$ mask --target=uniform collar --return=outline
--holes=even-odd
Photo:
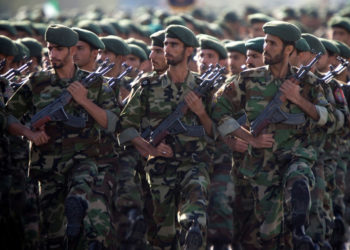
[[[192,89],[194,89],[196,86],[196,80],[194,74],[189,69],[187,76],[184,81],[183,84],[189,85],[188,86]],[[162,79],[162,87],[165,88],[171,84],[172,82],[168,73],[168,71],[167,71],[162,75],[166,76]]]

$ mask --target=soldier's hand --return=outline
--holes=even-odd
[[[42,145],[47,143],[48,142],[50,138],[42,128],[41,130],[35,131],[33,131],[26,136],[28,140],[32,141],[36,146]]]
[[[76,81],[75,81],[68,86],[67,91],[71,94],[73,98],[78,104],[82,105],[88,100],[87,95],[88,91],[80,82]]]
[[[172,148],[168,145],[162,142],[156,147],[157,151],[157,154],[159,154],[155,156],[157,156],[169,158],[173,157],[173,153]]]
[[[230,147],[232,151],[234,151],[242,153],[246,151],[247,151],[248,147],[248,142],[245,141],[239,138],[226,136],[224,139],[224,142]]]
[[[190,91],[184,98],[186,103],[190,110],[196,114],[198,116],[200,116],[206,112],[203,104],[201,98],[196,95],[193,91]]]
[[[287,99],[296,104],[298,104],[300,97],[301,97],[300,92],[300,86],[296,84],[295,84],[293,80],[287,79],[287,81],[286,79],[282,85],[281,84],[280,90],[285,96]]]
[[[273,137],[273,134],[260,134],[259,136],[255,137],[254,142],[253,140],[252,146],[256,148],[271,148],[273,145],[275,141]]]

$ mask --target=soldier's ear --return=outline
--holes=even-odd
[[[291,55],[292,51],[293,53],[294,47],[293,45],[288,45],[286,46],[285,47],[285,51],[288,56]]]

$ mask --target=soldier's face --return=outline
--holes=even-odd
[[[350,40],[350,33],[345,30],[345,29],[338,27],[333,27],[332,30],[332,38],[333,40],[337,40],[345,43],[349,45],[350,43],[349,38]]]
[[[165,56],[167,64],[170,65],[175,66],[179,64],[185,60],[186,49],[184,45],[179,39],[173,38],[165,38],[164,45]]]
[[[77,46],[77,51],[73,58],[75,63],[80,67],[82,67],[87,65],[90,63],[95,61],[96,59],[97,54],[97,50],[92,50],[89,44],[83,41],[78,41]]]
[[[197,61],[198,67],[200,74],[203,74],[208,68],[210,64],[214,65],[214,66],[219,63],[219,56],[217,52],[213,50],[209,49],[200,49],[198,52],[198,59]]]
[[[73,57],[73,56],[71,53],[70,48],[66,47],[59,46],[51,43],[48,43],[47,45],[49,57],[51,63],[54,69],[59,69],[65,66],[70,61],[72,61]]]
[[[126,61],[125,61],[128,66],[132,66],[133,67],[132,72],[138,72],[139,68],[140,68],[141,62],[140,58],[134,55],[130,54],[126,56]]]
[[[284,58],[284,48],[282,40],[281,40],[276,36],[270,35],[268,33],[265,37],[264,46],[263,56],[264,64],[268,65],[272,65],[277,64],[282,62]]]
[[[238,52],[232,51],[234,52],[229,52],[228,57],[229,58],[228,61],[231,72],[232,75],[237,74],[241,72],[242,70],[242,64],[243,66],[246,62],[247,56],[243,54]]]
[[[264,37],[265,35],[265,34],[262,28],[265,23],[263,22],[260,22],[252,24],[251,28],[250,29],[250,34],[252,38],[259,37]]]
[[[324,53],[320,58],[318,62],[316,63],[316,67],[319,71],[324,72],[326,72],[327,71],[329,66],[328,61],[328,55],[327,51],[325,55]]]
[[[153,46],[151,48],[151,52],[149,57],[151,61],[152,65],[152,70],[159,72],[165,71],[167,69],[167,65],[166,60],[164,55],[164,51],[163,47]]]
[[[254,68],[264,66],[263,56],[262,53],[256,52],[258,51],[251,50],[247,50],[247,54],[246,65],[248,68]]]

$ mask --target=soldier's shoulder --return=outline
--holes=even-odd
[[[268,67],[266,66],[262,66],[260,67],[249,69],[247,69],[241,72],[240,71],[239,77],[242,78],[250,78],[263,77],[265,76],[267,71],[268,71]]]
[[[145,74],[137,81],[139,82],[141,87],[149,87],[154,86],[160,83],[165,75],[159,75],[159,74],[155,72],[152,72],[146,75]]]
[[[51,76],[55,74],[55,73],[53,69],[48,69],[50,70],[43,70],[34,72],[29,75],[29,79],[34,80],[38,80],[53,77]]]

